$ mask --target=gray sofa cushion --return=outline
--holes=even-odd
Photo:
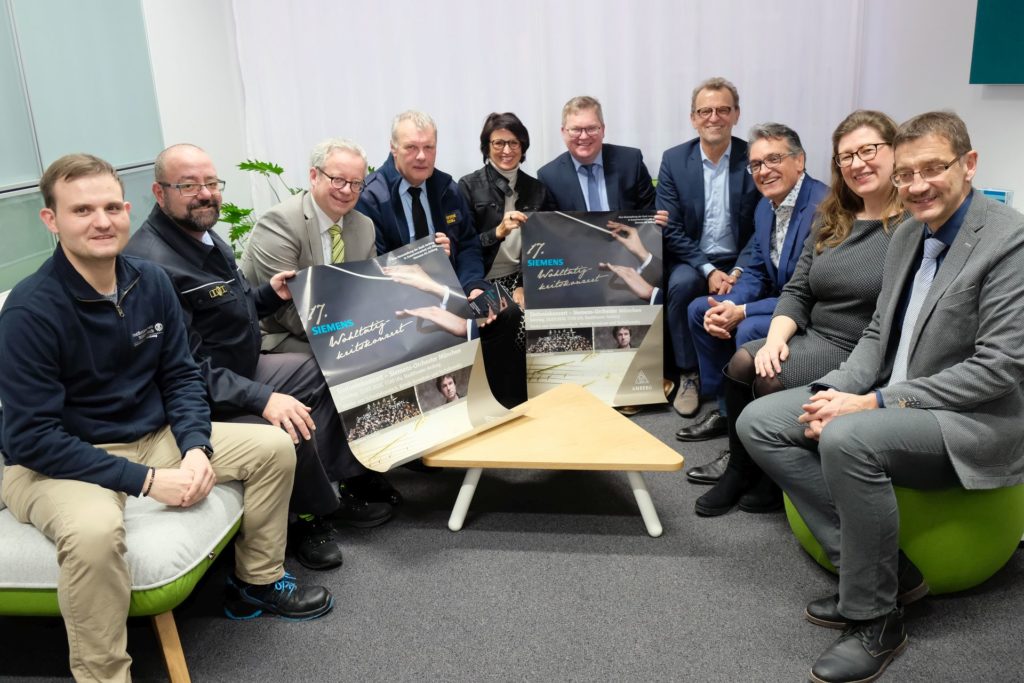
[[[125,512],[126,536],[129,566],[133,577],[133,590],[144,590],[160,587],[176,580],[191,570],[211,552],[240,518],[242,513],[242,487],[237,481],[216,486],[204,501],[190,508],[168,507],[149,498],[128,497]],[[7,509],[0,514],[0,589],[56,589],[58,569],[54,544],[31,525],[19,523]]]

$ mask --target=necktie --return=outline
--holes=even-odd
[[[916,322],[937,270],[937,258],[946,246],[941,240],[934,238],[927,238],[924,244],[924,255],[919,269],[916,274],[904,318],[900,338],[895,355],[893,369],[889,382],[891,384],[906,380],[910,343]]]
[[[414,239],[420,239],[428,235],[429,231],[426,214],[420,199],[422,188],[418,187],[409,187],[408,191],[412,199],[412,215],[414,227]]]
[[[332,263],[340,263],[344,262],[345,245],[342,238],[340,225],[335,224],[330,227],[328,231],[331,237],[331,244]]]
[[[602,210],[598,185],[596,177],[593,168],[593,164],[585,164],[581,166],[585,171],[587,176],[588,198],[588,207],[590,211],[598,211]]]

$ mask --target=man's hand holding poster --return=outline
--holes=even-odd
[[[532,397],[565,382],[579,383],[613,407],[665,402],[661,380],[663,372],[662,307],[653,303],[662,278],[661,232],[652,213],[622,212],[583,213],[535,212],[523,228],[523,279],[526,299],[527,369],[528,394]]]
[[[296,307],[305,322],[306,333],[344,424],[354,454],[366,467],[382,472],[434,449],[504,421],[509,413],[491,396],[482,364],[476,321],[446,254],[429,237],[372,260],[314,267],[300,271],[290,283]]]

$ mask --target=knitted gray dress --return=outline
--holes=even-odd
[[[849,356],[871,319],[880,290],[883,265],[891,234],[900,221],[891,219],[889,232],[883,231],[881,220],[856,220],[848,237],[836,247],[827,247],[819,254],[814,252],[816,229],[812,229],[793,275],[783,289],[773,316],[786,315],[796,322],[798,329],[789,342],[790,357],[783,364],[779,379],[786,388],[808,385],[838,367]],[[749,342],[742,347],[753,356],[764,344],[764,339]]]

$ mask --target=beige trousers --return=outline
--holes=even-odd
[[[125,557],[124,494],[76,480],[52,479],[20,466],[5,467],[2,496],[14,516],[23,523],[30,523],[55,542],[59,567],[58,599],[68,636],[71,672],[77,681],[130,681],[130,659],[126,648],[131,579]],[[237,480],[244,484],[242,528],[236,542],[236,574],[241,580],[256,584],[272,583],[282,577],[287,527],[287,508],[294,475],[295,451],[288,435],[274,426],[213,423],[211,439],[214,451],[211,461],[218,483]],[[178,467],[182,456],[169,427],[165,427],[133,443],[97,445],[113,455],[158,468]]]

